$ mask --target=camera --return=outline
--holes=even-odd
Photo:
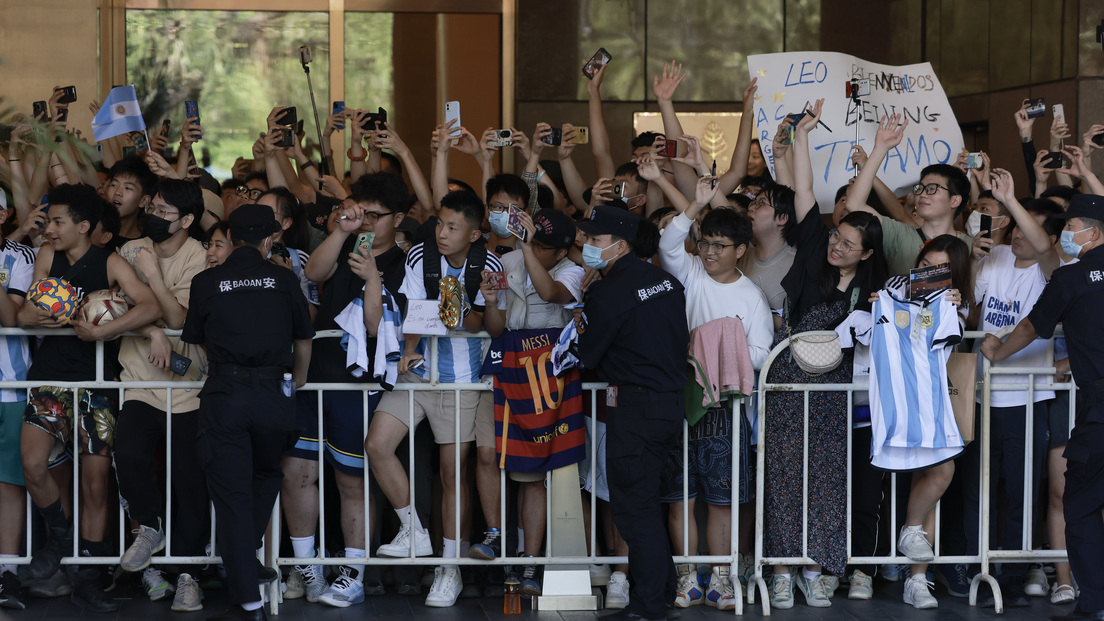
[[[1028,100],[1025,111],[1028,118],[1040,118],[1046,115],[1046,106],[1044,97],[1031,100]]]
[[[503,129],[493,130],[492,137],[488,144],[489,146],[496,147],[505,147],[512,146],[512,137],[513,133],[511,129]]]
[[[857,99],[861,97],[865,97],[871,95],[871,85],[869,79],[853,79],[845,83],[845,92],[847,97],[853,99]]]

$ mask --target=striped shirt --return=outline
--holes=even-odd
[[[0,242],[0,283],[7,294],[24,298],[32,283],[35,254],[32,248],[3,238]],[[6,381],[17,381],[26,380],[30,362],[30,356],[27,337],[17,336],[5,336],[0,342],[0,378]],[[2,389],[0,393],[0,402],[11,402],[24,401],[26,397],[26,389]]]

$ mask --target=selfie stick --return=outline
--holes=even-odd
[[[300,46],[299,51],[300,61],[306,74],[315,120],[321,156],[321,161],[319,165],[320,173],[324,176],[330,174],[325,146],[322,136],[314,93],[310,75],[309,63],[312,59],[311,50],[309,46]]]
[[[858,94],[858,90],[856,84],[856,80],[850,80],[851,88],[851,100],[856,106],[855,140],[854,144],[859,145],[859,129],[860,125],[859,120],[859,113],[860,115],[859,107],[861,104]],[[857,177],[859,171],[857,166],[854,167],[853,177]]]

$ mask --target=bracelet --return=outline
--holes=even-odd
[[[302,170],[306,170],[305,169],[316,165],[313,161],[308,159],[305,163],[299,164],[299,168]]]
[[[22,160],[18,159],[9,159],[8,162],[19,162]]]
[[[346,155],[347,155],[348,159],[354,162],[364,162],[368,156],[368,152],[365,150],[363,155],[359,157],[353,156],[351,146],[347,151]]]

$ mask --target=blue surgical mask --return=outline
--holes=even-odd
[[[582,251],[582,256],[584,264],[593,269],[599,270],[603,269],[608,265],[608,261],[601,258],[604,251],[616,245],[617,241],[603,249],[590,244],[584,244]]]
[[[488,217],[489,223],[494,232],[501,237],[508,237],[512,234],[507,228],[509,213],[508,211],[497,212],[491,212]]]
[[[1074,242],[1074,235],[1090,229],[1086,228],[1078,231],[1064,230],[1061,232],[1060,243],[1063,252],[1072,257],[1078,258],[1085,244],[1078,244]]]

